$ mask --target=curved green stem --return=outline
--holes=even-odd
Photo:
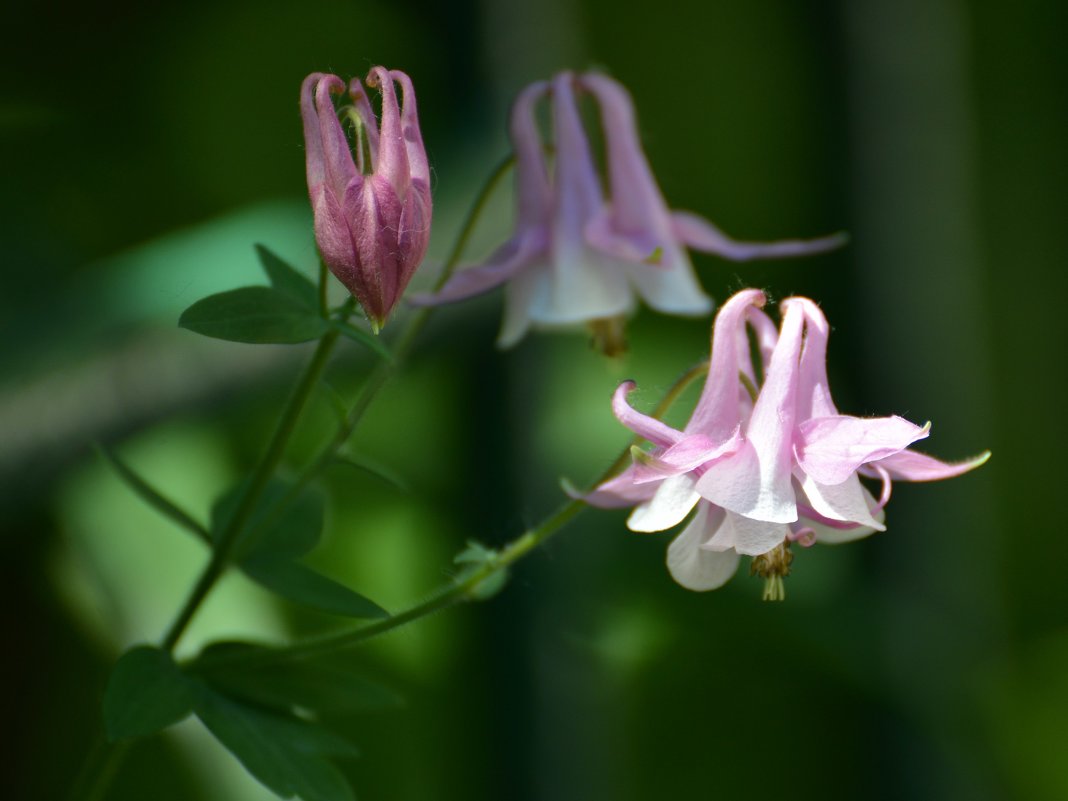
[[[526,556],[556,534],[587,505],[581,498],[574,498],[537,526],[526,531],[474,570],[442,586],[422,602],[386,619],[348,631],[324,635],[289,646],[260,651],[254,654],[238,654],[211,659],[213,667],[224,665],[251,668],[311,658],[350,648],[382,634],[466,600],[476,599],[480,585]],[[708,372],[708,363],[704,362],[687,371],[673,384],[652,413],[655,418],[661,418],[692,382]],[[643,440],[636,436],[592,485],[596,487],[624,467],[630,457],[631,449]]]
[[[119,767],[132,742],[128,740],[115,743],[110,743],[101,735],[93,747],[74,783],[68,796],[69,801],[96,801],[102,797]]]
[[[302,411],[323,372],[339,336],[339,331],[330,331],[321,338],[310,362],[306,368],[280,420],[267,449],[252,476],[235,513],[217,539],[209,562],[161,643],[161,649],[171,652],[202,602],[226,567],[236,544],[265,488],[282,458],[286,446]]]

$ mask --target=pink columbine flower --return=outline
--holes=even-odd
[[[348,143],[331,96],[347,92],[344,82],[334,74],[312,73],[302,83],[301,104],[306,152],[307,183],[314,214],[315,234],[319,250],[330,271],[356,296],[376,331],[385,323],[427,251],[431,222],[431,201],[429,167],[419,127],[415,95],[409,77],[402,72],[374,66],[366,80],[366,85],[379,88],[382,96],[381,126],[358,79],[353,79],[347,90],[353,106],[344,111],[355,127],[355,156]],[[399,108],[394,82],[401,84],[404,108]]]
[[[793,240],[763,244],[736,242],[696,215],[669,211],[641,148],[632,101],[624,88],[606,76],[563,72],[550,81],[532,84],[520,93],[510,116],[510,133],[516,160],[516,229],[511,239],[480,265],[458,272],[437,295],[417,298],[416,303],[433,304],[456,301],[507,283],[504,321],[498,343],[502,348],[515,344],[532,326],[551,327],[588,323],[598,336],[607,337],[606,351],[621,346],[621,319],[635,308],[637,296],[654,309],[671,315],[700,316],[711,310],[711,302],[697,283],[685,246],[739,261],[802,255],[833,249],[845,240],[839,235],[808,241]],[[578,111],[576,92],[590,94],[600,110],[607,154],[607,200]],[[550,171],[534,113],[537,102],[551,94],[554,161]]]
[[[889,498],[891,479],[923,481],[953,477],[981,465],[990,453],[953,465],[913,451],[907,446],[928,435],[929,426],[919,427],[899,417],[859,418],[839,414],[832,402],[826,375],[827,321],[814,303],[806,298],[788,298],[780,332],[761,309],[766,298],[757,290],[744,290],[727,301],[716,318],[708,380],[692,417],[681,433],[632,409],[624,400],[634,384],[626,382],[616,391],[612,408],[622,423],[656,446],[651,453],[637,452],[634,466],[595,489],[586,500],[597,506],[635,506],[627,525],[634,531],[659,531],[675,526],[697,507],[691,522],[668,548],[668,567],[673,577],[686,588],[705,591],[722,585],[734,573],[741,555],[754,556],[754,570],[770,581],[764,597],[782,598],[782,577],[790,571],[788,543],[843,542],[885,529],[883,509]],[[753,327],[766,377],[754,403],[745,384],[756,385],[745,324]],[[878,501],[860,485],[858,474],[883,481]]]

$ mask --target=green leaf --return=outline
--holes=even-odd
[[[453,562],[457,564],[470,564],[481,565],[485,563],[493,561],[497,555],[496,551],[489,548],[476,540],[472,539],[467,541],[465,549],[454,557]]]
[[[352,790],[342,773],[324,757],[331,755],[351,756],[356,752],[346,741],[310,723],[291,717],[285,717],[249,707],[211,691],[204,691],[196,704],[196,714],[221,744],[229,750],[256,779],[282,798],[298,796],[305,801],[353,801]]]
[[[251,671],[238,662],[228,665],[226,660],[271,653],[271,649],[244,643],[227,642],[213,644],[203,651],[191,668],[200,677],[229,696],[247,700],[258,705],[290,712],[295,708],[308,710],[317,717],[333,717],[402,706],[402,699],[392,691],[369,681],[352,671],[350,660],[335,656],[256,665]]]
[[[108,681],[103,702],[103,715],[107,736],[110,741],[151,734],[183,719],[193,710],[196,694],[195,686],[185,677],[169,655],[157,648],[149,646],[138,646],[124,653],[117,662]]]
[[[331,324],[290,294],[272,287],[252,286],[220,293],[201,299],[185,310],[179,320],[179,326],[203,335],[224,340],[257,344],[292,344],[318,339],[330,330]]]
[[[257,583],[294,602],[316,610],[355,618],[374,619],[389,617],[389,613],[360,594],[298,562],[266,555],[258,555],[243,561],[242,570]]]
[[[239,561],[248,555],[261,553],[279,557],[295,558],[306,554],[318,544],[324,524],[324,499],[317,490],[305,488],[282,508],[277,505],[292,491],[292,483],[273,479],[266,487],[235,548],[235,556]],[[219,538],[236,512],[248,482],[242,482],[219,499],[213,507],[211,533],[213,541]]]
[[[497,551],[489,548],[476,540],[468,540],[465,549],[453,558],[454,563],[468,566],[455,580],[462,583],[487,566],[494,566],[498,555]],[[508,577],[508,569],[498,567],[468,591],[468,595],[475,600],[487,600],[501,591],[507,583]]]
[[[343,320],[333,319],[328,324],[348,338],[367,346],[377,354],[388,361],[393,362],[393,356],[378,337]]]
[[[351,467],[374,476],[404,492],[410,492],[410,488],[407,484],[398,474],[374,461],[350,454],[340,454],[333,459],[335,463]]]
[[[130,488],[145,502],[179,525],[210,544],[211,536],[206,528],[151,486],[135,472],[102,445],[96,445],[98,453]]]
[[[318,310],[318,291],[314,283],[302,273],[276,255],[263,245],[255,244],[255,249],[260,262],[272,287],[287,294],[311,310]]]

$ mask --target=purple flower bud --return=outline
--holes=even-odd
[[[322,257],[331,271],[358,299],[376,331],[384,325],[424,256],[429,239],[432,209],[428,163],[418,123],[415,94],[409,77],[402,72],[374,66],[366,80],[367,86],[380,88],[382,97],[381,126],[358,79],[354,79],[347,88],[353,105],[340,111],[355,125],[355,155],[349,146],[331,96],[347,92],[344,82],[334,74],[312,73],[302,83],[301,104],[306,152],[307,183],[314,214],[315,237]],[[399,82],[403,91],[403,108],[399,108],[394,82]]]

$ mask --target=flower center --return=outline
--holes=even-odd
[[[766,601],[780,601],[785,600],[785,589],[783,579],[790,574],[790,566],[793,560],[793,555],[790,549],[790,544],[787,540],[766,553],[753,558],[750,568],[750,575],[758,575],[764,579],[765,583],[762,598]]]

